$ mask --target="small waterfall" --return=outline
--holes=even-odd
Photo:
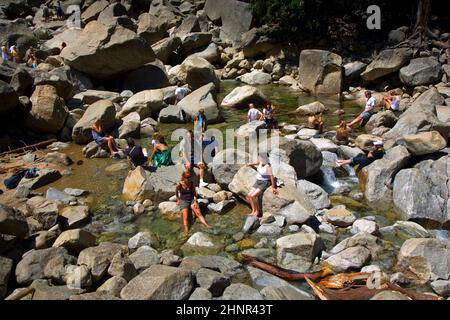
[[[323,176],[323,186],[322,186],[327,193],[332,193],[338,188],[342,185],[341,184],[336,177],[336,176],[332,167],[324,166],[321,169]]]

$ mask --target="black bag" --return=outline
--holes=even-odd
[[[17,187],[17,186],[25,175],[27,171],[28,170],[23,170],[16,173],[9,178],[4,181],[4,185],[9,189],[13,189]]]

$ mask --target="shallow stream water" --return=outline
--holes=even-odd
[[[72,173],[38,191],[52,187],[62,190],[69,187],[89,190],[91,194],[86,198],[93,214],[93,221],[88,228],[99,236],[99,241],[112,241],[125,244],[131,236],[141,231],[150,231],[159,239],[160,245],[158,249],[171,249],[179,253],[186,239],[182,235],[183,231],[181,217],[172,220],[162,217],[157,210],[137,217],[132,214],[123,214],[121,209],[124,205],[121,195],[123,185],[128,169],[125,160],[103,159],[85,159],[81,153],[82,146],[71,144],[69,148],[64,150],[75,162],[82,159],[83,165],[73,165]],[[208,233],[217,245],[216,249],[193,252],[184,250],[183,254],[216,254],[235,258],[239,251],[253,247],[261,240],[262,236],[252,235],[244,238],[239,234],[250,209],[245,205],[239,202],[234,209],[224,215],[208,214],[205,219],[214,227],[207,231],[198,221],[192,225],[190,234],[200,231]],[[259,87],[272,101],[277,108],[277,117],[279,121],[291,124],[305,124],[306,118],[291,114],[298,106],[315,101],[315,97],[303,96],[285,87],[273,85]],[[331,197],[333,205],[344,204],[358,217],[373,216],[381,227],[392,225],[396,217],[392,212],[375,212],[363,203],[346,197],[336,195]],[[327,107],[325,118],[325,131],[334,130],[342,118],[331,114],[338,109],[344,108],[345,112],[342,119],[348,120],[360,112],[361,108],[350,105],[341,105],[337,98],[321,97],[317,99]],[[331,170],[324,168],[322,186],[330,193],[343,186],[359,192],[358,180],[352,170],[347,178],[336,177]],[[209,126],[221,130],[240,127],[246,120],[246,110],[229,110],[223,110],[226,122]],[[333,245],[351,235],[348,230],[342,230],[339,235],[321,234],[323,239]],[[218,96],[218,103],[234,88],[241,84],[234,81],[225,81],[222,87],[222,91]],[[390,269],[394,262],[395,256],[393,252],[377,262],[383,269]],[[272,247],[268,252],[268,260],[275,263],[274,239],[266,238],[267,244],[264,248]],[[161,124],[158,129],[168,138],[171,132],[181,125]],[[399,248],[404,239],[396,237],[389,239],[394,247]],[[150,139],[139,141],[145,147],[150,146]],[[110,173],[111,166],[120,168]],[[306,284],[300,284],[304,289]]]

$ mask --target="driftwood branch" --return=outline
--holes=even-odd
[[[0,152],[0,157],[15,153],[24,152],[28,150],[42,148],[47,146],[51,144],[52,143],[58,141],[55,139],[51,139],[49,140],[43,141],[35,144],[18,148],[8,151],[1,153]]]
[[[333,273],[331,269],[327,267],[323,268],[321,271],[314,273],[302,273],[291,270],[286,269],[267,263],[259,259],[246,255],[241,254],[241,258],[242,257],[241,261],[247,263],[251,264],[253,266],[263,270],[281,278],[289,281],[304,280],[308,278],[315,280],[317,280]]]
[[[18,291],[5,298],[5,300],[19,300],[26,296],[30,294],[33,294],[35,290],[36,289],[31,286],[28,287],[17,290]]]

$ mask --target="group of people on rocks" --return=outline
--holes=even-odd
[[[66,15],[62,7],[61,1],[54,2],[54,0],[48,0],[44,5],[42,13],[42,18],[44,22],[49,22],[55,15],[57,20],[64,20],[66,16]],[[50,8],[53,7],[53,10]]]
[[[29,68],[37,69],[39,63],[42,62],[37,55],[37,49],[33,46],[29,47],[26,51],[23,57],[18,48],[17,45],[13,44],[8,48],[7,44],[1,45],[1,52],[2,64],[6,64],[10,62],[17,64],[25,63]],[[61,53],[67,45],[65,42],[62,42],[58,52]]]
[[[253,121],[255,121],[260,120],[265,122],[267,129],[277,129],[278,127],[278,122],[275,118],[275,108],[269,100],[264,107],[262,112],[257,109],[254,103],[250,103],[249,106],[249,110],[247,115],[247,119],[249,123]]]
[[[214,137],[207,132],[208,124],[204,109],[200,109],[197,116],[193,120],[195,130],[188,130],[180,145],[180,156],[185,169],[175,190],[177,204],[181,210],[184,229],[184,234],[187,235],[189,230],[189,211],[190,209],[206,228],[211,228],[202,214],[198,203],[197,186],[192,178],[192,171],[196,167],[199,171],[199,180],[198,187],[205,187],[209,185],[204,181],[207,164],[204,157],[206,147],[213,158],[218,150],[218,144]],[[152,137],[151,144],[152,148],[151,152],[139,145],[131,138],[127,139],[128,148],[122,150],[131,168],[141,167],[151,170],[163,166],[173,165],[171,148],[167,144],[163,135],[157,132]],[[259,217],[261,213],[260,198],[269,187],[276,196],[278,192],[277,182],[270,162],[268,153],[262,152],[255,163],[249,163],[245,165],[256,169],[256,181],[247,195],[247,200],[251,207],[251,215]],[[369,91],[365,91],[367,101],[365,110],[351,122],[342,121],[336,131],[336,144],[341,145],[349,145],[349,129],[359,122],[363,127],[374,113],[375,107],[379,104]],[[384,156],[383,141],[375,141],[370,151],[366,154],[362,154],[347,160],[340,160],[336,161],[336,166],[350,165],[364,167]],[[248,122],[263,120],[268,129],[278,129],[278,123],[275,117],[275,107],[269,101],[261,112],[257,109],[254,103],[250,103],[247,118]],[[97,120],[92,126],[92,137],[99,146],[107,147],[113,157],[117,156],[119,149],[115,142],[114,138],[103,130],[101,121]],[[382,100],[382,104],[385,110],[399,111],[400,97],[396,96],[394,91],[390,91],[389,96]],[[309,116],[307,122],[307,128],[323,131],[324,121],[322,112],[318,117],[314,115]],[[175,103],[181,102],[189,92],[188,88],[178,87],[175,92],[176,99]]]

